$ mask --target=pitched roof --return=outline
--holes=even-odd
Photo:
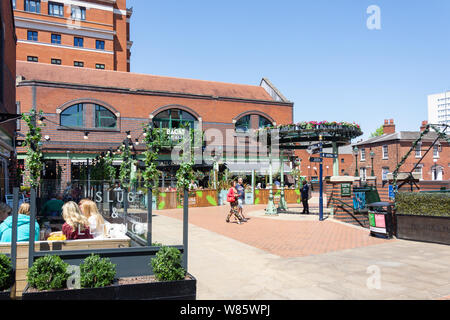
[[[123,88],[135,90],[143,90],[170,93],[176,93],[235,98],[254,100],[275,101],[263,87],[252,85],[235,84],[209,81],[177,78],[143,74],[82,68],[67,66],[62,66],[40,63],[17,61],[17,76],[23,76],[25,80],[31,80],[73,84],[78,84],[105,87]]]
[[[384,134],[380,136],[367,139],[367,140],[356,143],[357,146],[362,145],[373,144],[377,143],[388,142],[397,140],[402,141],[414,141],[418,139],[421,133],[420,131],[403,131],[395,133],[389,134]],[[438,137],[436,132],[430,132],[423,137],[422,141],[434,141]]]

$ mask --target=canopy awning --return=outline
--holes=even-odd
[[[269,162],[263,161],[265,162],[226,162],[225,164],[230,172],[238,174],[246,174],[250,175],[254,169],[257,174],[268,175],[270,171]],[[272,165],[273,174],[280,172],[280,162],[274,161]],[[284,163],[284,173],[288,174],[293,170],[288,164]]]

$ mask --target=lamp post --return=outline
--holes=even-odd
[[[374,169],[374,160],[375,154],[372,150],[370,153],[371,161],[371,176],[373,177],[375,176]]]
[[[355,177],[359,177],[358,166],[358,158],[359,150],[357,146],[356,145],[353,149],[353,153],[355,156]]]

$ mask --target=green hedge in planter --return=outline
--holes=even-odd
[[[396,195],[396,209],[398,214],[412,215],[431,216],[450,217],[450,193],[413,193],[401,192]]]
[[[92,255],[86,258],[80,266],[81,282],[82,288],[96,288],[105,287],[111,285],[114,281],[116,274],[116,265],[111,263],[110,259],[106,258],[100,258],[100,256],[92,254]]]
[[[10,288],[12,284],[13,279],[12,268],[11,260],[5,255],[4,254],[0,254],[0,292]]]
[[[56,290],[65,288],[67,283],[68,278],[70,275],[67,270],[69,265],[62,260],[59,256],[53,256],[47,255],[36,260],[28,271],[27,276],[28,284],[33,288],[35,288],[41,291],[50,290]]]
[[[160,250],[157,252],[156,257],[151,260],[151,265],[153,269],[155,276],[158,281],[171,281],[182,280],[186,275],[186,270],[182,266],[182,259],[181,252],[177,249],[173,247],[162,246]]]

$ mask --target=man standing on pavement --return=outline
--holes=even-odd
[[[301,195],[301,199],[303,207],[303,214],[309,214],[309,206],[308,202],[310,193],[310,187],[305,178],[303,178],[300,191]]]
[[[239,177],[237,186],[236,187],[238,194],[238,208],[240,216],[242,217],[244,222],[246,222],[248,219],[244,216],[243,211],[243,207],[245,199],[245,188],[243,184],[243,179]]]

